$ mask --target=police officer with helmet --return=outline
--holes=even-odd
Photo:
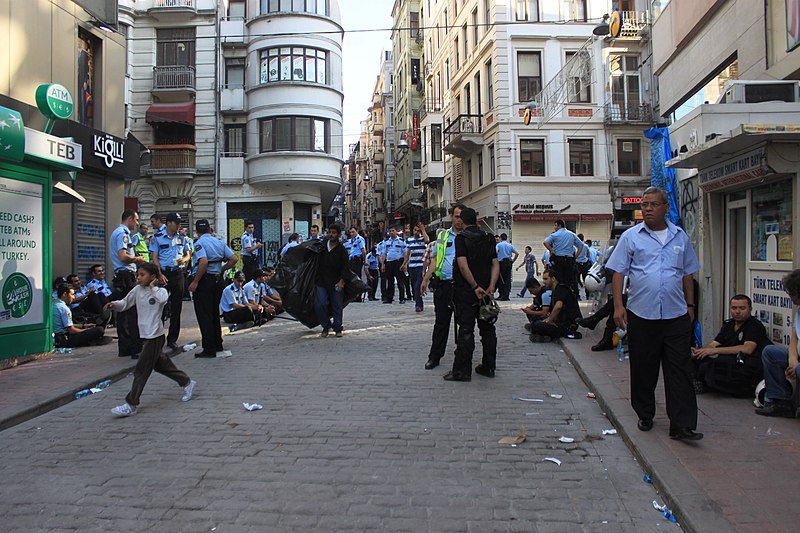
[[[180,321],[183,303],[185,267],[190,261],[190,249],[186,238],[180,231],[181,218],[179,214],[173,212],[166,215],[166,223],[165,230],[157,232],[151,240],[149,249],[153,262],[161,271],[161,283],[165,285],[169,293],[169,299],[168,303],[170,324],[167,339],[167,348],[173,352],[178,350],[177,340],[180,332]]]
[[[211,358],[216,357],[217,353],[223,350],[219,308],[223,288],[223,274],[238,262],[238,258],[230,248],[221,240],[212,235],[211,228],[208,220],[201,219],[196,222],[195,226],[198,237],[194,246],[194,256],[197,262],[197,270],[188,290],[194,294],[193,300],[198,323],[201,333],[203,350],[194,357]]]
[[[135,254],[132,232],[138,227],[138,213],[133,210],[126,210],[122,212],[120,226],[113,231],[109,240],[109,251],[114,273],[112,284],[115,292],[111,299],[118,300],[122,299],[136,286],[136,275],[137,265],[146,262],[144,258]],[[123,312],[117,312],[116,323],[118,338],[118,356],[123,357],[131,357],[137,360],[142,349],[142,342],[139,336],[137,308],[134,306]]]

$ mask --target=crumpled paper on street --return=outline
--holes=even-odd
[[[571,443],[575,442],[575,439],[570,437],[561,436],[559,439],[560,442],[565,443]]]
[[[547,457],[542,461],[548,461],[553,463],[559,466],[562,464],[561,460],[558,459],[554,457]]]
[[[252,411],[264,409],[262,405],[257,403],[253,403],[243,402],[243,407],[248,411]]]
[[[606,429],[602,431],[603,436],[604,435],[615,435],[617,434],[617,430],[615,429]]]

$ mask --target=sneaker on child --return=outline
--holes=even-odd
[[[132,406],[127,403],[125,403],[112,409],[111,410],[112,414],[116,415],[120,417],[127,417],[132,416],[136,414],[136,407]]]
[[[195,380],[191,380],[187,386],[183,388],[184,393],[181,400],[184,402],[191,400],[193,393],[195,387],[197,383]]]

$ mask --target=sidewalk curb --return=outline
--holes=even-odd
[[[682,529],[690,533],[729,533],[737,530],[724,516],[718,504],[709,497],[704,489],[684,467],[671,451],[664,446],[656,436],[641,432],[637,427],[638,418],[630,407],[628,400],[619,397],[619,391],[609,377],[599,366],[574,355],[569,345],[576,341],[565,341],[561,339],[560,343],[565,353],[583,381],[596,396],[596,400],[606,417],[610,420],[645,471],[651,475],[655,486],[667,506],[671,508],[676,516]],[[655,428],[662,431],[666,428]]]

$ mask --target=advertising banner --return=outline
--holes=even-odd
[[[0,177],[0,329],[12,327],[39,324],[44,321],[45,291],[46,286],[43,273],[44,252],[42,247],[43,239],[43,187],[39,184]]]
[[[792,301],[784,290],[781,280],[787,272],[777,271],[753,270],[751,280],[751,296],[753,303],[753,313],[763,324],[767,331],[767,335],[773,343],[788,346],[792,327]]]

